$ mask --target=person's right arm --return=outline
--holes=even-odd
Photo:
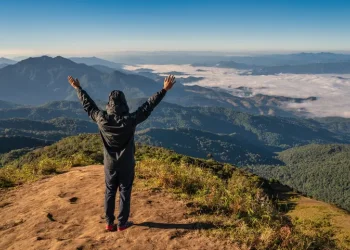
[[[150,115],[153,110],[161,101],[164,97],[167,91],[171,89],[176,82],[175,79],[176,78],[172,75],[167,76],[164,81],[164,86],[162,90],[156,93],[152,96],[140,107],[135,112],[131,114],[131,116],[135,121],[136,125],[146,120]]]

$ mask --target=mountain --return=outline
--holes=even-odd
[[[270,55],[246,57],[239,57],[235,56],[231,57],[227,57],[227,60],[214,63],[195,63],[191,65],[198,67],[202,66],[213,67],[232,68],[242,70],[248,70],[248,72],[241,74],[262,75],[272,75],[281,73],[300,74],[350,74],[350,54],[319,53],[298,53],[300,54],[276,55]]]
[[[110,73],[105,73],[84,64],[78,64],[62,57],[51,58],[51,57],[44,56],[37,58],[30,58],[13,65],[0,69],[0,81],[2,84],[2,90],[0,94],[0,99],[21,104],[38,105],[48,102],[66,100],[77,100],[75,91],[67,82],[67,76],[70,75],[79,78],[82,86],[91,96],[94,100],[106,100],[111,90],[118,89],[124,91],[128,99],[148,97],[161,89],[163,79],[156,78],[152,79],[139,75],[125,73],[118,71],[114,71]],[[267,114],[289,116],[295,116],[303,113],[283,109],[285,105],[283,100],[266,102],[266,105],[262,104],[260,96],[243,98],[238,96],[234,96],[225,90],[195,86],[185,86],[178,82],[172,91],[171,95],[166,95],[165,100],[172,103],[180,103],[184,106],[218,106],[222,107],[233,108],[238,111],[247,112],[255,114]],[[276,97],[264,96],[265,99],[277,100]],[[185,79],[178,80],[185,82]],[[18,91],[25,89],[27,91]],[[293,102],[290,98],[288,101]]]
[[[13,150],[19,149],[30,148],[41,147],[52,144],[54,142],[52,141],[45,140],[24,136],[0,136],[0,154],[9,152]]]
[[[26,119],[35,120],[48,120],[59,117],[63,117],[75,119],[83,119],[87,120],[88,119],[87,115],[83,109],[79,105],[81,103],[75,102],[71,102],[75,104],[80,108],[66,109],[57,109],[42,107],[24,107],[5,109],[0,109],[0,119],[22,118]],[[59,102],[55,102],[60,106]]]
[[[169,51],[170,52],[132,52],[118,53],[114,55],[107,56],[110,60],[127,64],[198,64],[196,63],[204,64],[208,66],[214,66],[222,61],[231,61],[248,65],[271,66],[290,64],[300,64],[326,62],[324,63],[333,62],[338,62],[350,60],[350,54],[345,54],[324,52],[316,53],[305,53],[283,54],[265,54],[231,55],[226,52],[185,52],[177,51],[173,52]]]
[[[295,98],[261,95],[249,96],[247,97],[235,96],[224,90],[215,88],[204,88],[197,85],[193,85],[191,86],[185,86],[183,91],[179,92],[175,96],[173,89],[171,96],[166,99],[169,102],[177,104],[179,103],[183,106],[213,107],[222,107],[234,109],[236,111],[259,115],[272,115],[288,117],[307,116],[307,113],[303,111],[297,111],[285,109],[285,103],[306,102],[316,100],[313,98],[299,99]]]
[[[81,64],[77,64],[71,61],[61,57],[52,58],[45,56],[38,58],[30,58],[13,65],[0,69],[0,81],[2,85],[1,99],[4,100],[22,104],[39,104],[54,100],[63,100],[72,93],[71,87],[66,84],[68,75],[73,75],[80,78],[83,85],[84,86],[89,78],[89,82],[101,85],[101,81],[100,72],[91,67]]]
[[[217,160],[228,162],[240,166],[261,164],[276,165],[284,164],[281,160],[275,159],[275,153],[288,148],[314,143],[350,143],[350,136],[342,133],[329,131],[320,123],[315,120],[253,115],[234,111],[230,109],[215,107],[182,107],[178,105],[162,102],[154,111],[149,119],[138,126],[136,141],[152,145],[160,146],[172,149],[180,153],[184,153],[196,157],[205,157],[209,155]],[[37,108],[24,108],[0,110],[1,117],[8,115],[25,115],[26,119],[20,118],[13,118],[0,120],[0,135],[10,137],[18,136],[49,141],[56,141],[68,136],[83,133],[94,133],[98,132],[96,124],[92,123],[78,102],[65,102],[52,102]],[[129,103],[132,110],[136,109],[143,100],[139,100]],[[15,149],[20,149],[20,140]]]
[[[33,107],[31,108],[36,109],[44,109],[61,110],[77,110],[82,108],[82,104],[80,102],[76,101],[52,101],[39,106]]]
[[[306,65],[304,64],[335,63],[346,62],[350,61],[350,54],[341,54],[325,52],[318,53],[306,53],[284,54],[257,55],[247,56],[228,56],[222,57],[216,61],[212,58],[211,60],[207,60],[195,61],[200,63],[193,63],[192,66],[202,66],[221,67],[243,69],[249,69],[263,67],[279,66],[286,65]]]
[[[2,57],[0,59],[0,69],[5,67],[9,65],[11,65],[16,63],[16,61]]]
[[[322,124],[322,126],[332,132],[346,135],[350,134],[350,118],[336,117],[326,117],[322,118],[313,118],[321,124]]]
[[[99,65],[114,69],[122,69],[124,64],[112,62],[110,61],[95,57],[70,57],[72,58],[68,58],[72,61],[80,64],[81,63],[85,64],[89,66]]]
[[[193,157],[206,158],[208,155],[217,160],[241,166],[252,164],[276,164],[280,162],[273,159],[274,154],[262,146],[258,146],[245,141],[236,135],[219,135],[198,130],[188,129],[159,129],[154,128],[152,129],[148,129],[137,132],[135,138],[137,142],[144,144],[163,147],[170,149],[181,154],[186,154]]]
[[[184,107],[174,104],[165,102],[161,102],[159,106],[155,109],[150,118],[140,125],[139,130],[151,128],[181,128],[199,130],[205,131],[216,134],[234,134],[239,137],[241,141],[246,141],[256,145],[265,147],[272,151],[280,151],[287,148],[313,143],[350,143],[350,136],[337,130],[328,131],[330,127],[321,122],[309,119],[254,115],[235,111],[229,108],[215,107]],[[82,122],[89,122],[90,120],[80,103],[76,102],[63,101],[61,102],[52,102],[36,107],[23,107],[8,109],[0,109],[0,118],[5,120],[15,118],[21,118],[25,119],[52,123],[52,119],[59,118],[63,121],[65,119],[73,124],[75,123],[73,119],[77,119],[82,127],[87,126]],[[66,130],[63,128],[54,127],[50,133],[60,138],[66,134],[73,134],[75,130]],[[23,135],[24,127],[19,130],[16,123],[21,124],[20,120],[14,120],[17,122],[12,122],[13,127],[8,126],[4,128],[13,135],[16,133]],[[147,99],[131,99],[129,102],[130,110],[134,111]],[[102,109],[104,106],[103,102],[97,102]],[[79,132],[89,132],[92,130],[82,130]],[[44,136],[43,134],[37,133],[37,135]],[[25,135],[29,136],[27,130]],[[27,124],[24,120],[22,123]],[[37,130],[33,127],[33,131]]]
[[[338,144],[319,145],[314,144],[304,146],[290,149],[279,153],[278,159],[282,161],[285,165],[269,166],[251,166],[250,170],[259,175],[269,179],[273,178],[307,195],[339,206],[350,211],[350,145]]]
[[[250,69],[255,66],[253,66],[241,63],[239,63],[232,61],[223,61],[219,62],[216,66],[218,67],[227,68],[244,69]]]
[[[214,107],[184,107],[174,104],[165,102],[161,102],[159,106],[155,109],[150,118],[139,126],[140,130],[151,128],[182,128],[206,131],[211,133],[220,134],[235,134],[240,136],[243,140],[270,148],[272,150],[279,151],[291,147],[303,145],[310,143],[346,143],[350,142],[349,135],[335,131],[329,131],[327,126],[317,121],[309,119],[268,116],[254,115],[235,111],[230,108]],[[62,102],[51,102],[37,107],[33,107],[6,109],[0,109],[0,119],[22,118],[39,121],[45,121],[57,118],[78,119],[86,121],[91,121],[79,102],[73,102],[64,101]],[[130,110],[134,111],[147,99],[131,99],[129,102]],[[102,109],[104,106],[103,102],[97,102]]]
[[[2,57],[0,59],[0,64],[5,64],[9,65],[17,63],[16,62],[16,61]]]
[[[52,141],[56,141],[68,136],[77,134],[82,133],[96,133],[98,130],[96,124],[88,121],[58,117],[51,120],[45,121],[36,121],[20,118],[8,119],[4,120],[0,120],[0,135],[8,137],[19,136]],[[18,144],[19,146],[20,142],[19,140]]]
[[[4,109],[17,108],[21,106],[21,105],[10,102],[0,100],[0,109]]]
[[[82,64],[78,64],[62,57],[51,58],[51,57],[44,56],[37,58],[30,58],[13,65],[0,69],[0,81],[2,85],[1,99],[22,104],[40,104],[51,101],[69,100],[72,99],[76,100],[76,95],[75,91],[67,82],[67,76],[72,75],[80,80],[82,87],[88,91],[94,99],[106,99],[109,93],[114,89],[126,90],[126,94],[138,97],[142,97],[150,94],[161,88],[158,84],[147,78],[135,75],[129,75],[116,71],[110,74],[105,74],[92,67]],[[26,91],[17,92],[22,89],[26,89]]]
[[[115,71],[117,69],[112,68],[102,65],[90,65],[93,67],[103,73],[105,73],[109,74]],[[123,70],[119,69],[117,70],[121,71]]]
[[[295,74],[350,74],[350,60],[345,62],[323,63],[317,63],[297,65],[286,65],[278,66],[264,67],[253,69],[251,73],[253,75],[272,75],[284,73]]]
[[[253,115],[234,111],[231,109],[216,107],[183,107],[165,103],[161,103],[154,111],[151,117],[139,126],[139,129],[156,128],[186,128],[200,130],[220,134],[236,134],[240,136],[241,140],[271,148],[271,150],[279,151],[291,147],[313,143],[345,143],[349,142],[349,136],[330,132],[316,121],[309,119],[293,118]]]
[[[226,68],[230,68],[246,70],[251,69],[257,67],[254,65],[250,65],[243,63],[238,63],[234,61],[230,60],[232,61],[221,61],[217,63],[193,63],[192,66],[197,67],[215,67]]]

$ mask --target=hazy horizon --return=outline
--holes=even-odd
[[[3,54],[0,54],[0,58],[5,58],[10,59],[16,61],[20,61],[32,57],[40,57],[45,56],[54,57],[61,56],[66,58],[77,57],[94,57],[111,61],[111,62],[115,62],[114,56],[121,55],[125,56],[138,55],[144,55],[142,56],[151,55],[158,55],[177,54],[179,55],[184,54],[188,54],[198,56],[219,56],[223,57],[238,56],[254,56],[277,55],[284,55],[304,53],[323,53],[346,54],[350,54],[350,50],[348,51],[329,51],[324,50],[316,51],[263,51],[240,52],[226,51],[174,51],[168,50],[170,51],[122,51],[106,53],[84,54],[68,54],[56,53],[50,54],[44,53],[40,54],[22,55],[11,56]]]

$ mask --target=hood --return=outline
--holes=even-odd
[[[109,100],[107,105],[106,108],[108,114],[114,114],[119,116],[124,115],[129,113],[129,109],[124,93],[121,91],[115,90],[111,92],[109,96]]]

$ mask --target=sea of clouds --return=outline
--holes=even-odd
[[[186,85],[197,85],[211,87],[219,87],[229,90],[243,86],[252,89],[253,94],[258,94],[305,98],[314,96],[319,99],[313,102],[297,103],[289,103],[286,108],[299,109],[305,109],[313,116],[325,117],[326,116],[338,116],[350,118],[350,75],[321,75],[299,74],[286,74],[262,76],[244,75],[240,75],[241,71],[233,69],[210,67],[196,67],[189,65],[126,65],[124,69],[132,71],[143,68],[152,69],[154,73],[165,75],[166,72],[173,71],[185,73],[186,75],[178,75],[178,77],[187,77],[191,76],[198,77],[204,77],[204,79],[193,83],[189,83]]]

